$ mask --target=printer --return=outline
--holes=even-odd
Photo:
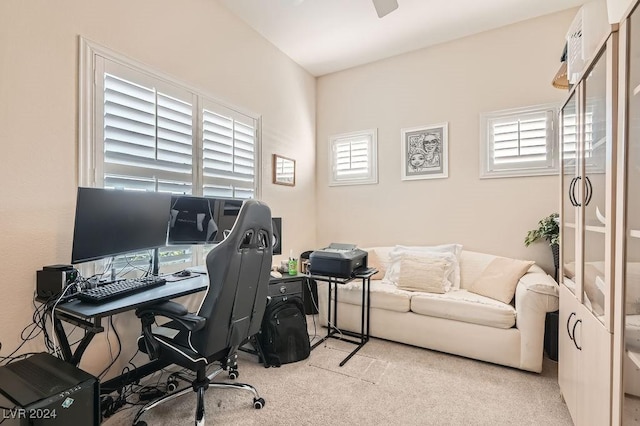
[[[358,248],[354,245],[348,244],[331,243],[328,247],[313,251],[309,256],[309,272],[313,275],[318,275],[341,278],[349,278],[355,275],[359,271],[367,268],[367,252]]]

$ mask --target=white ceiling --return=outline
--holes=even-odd
[[[313,75],[318,76],[345,69],[506,25],[581,5],[589,0],[398,0],[399,8],[382,18],[378,18],[372,0],[219,0],[235,14]]]

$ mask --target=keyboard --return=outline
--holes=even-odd
[[[79,300],[91,303],[101,303],[159,286],[163,285],[167,282],[164,278],[153,276],[139,278],[119,280],[105,284],[100,285],[95,288],[82,290],[77,296]]]

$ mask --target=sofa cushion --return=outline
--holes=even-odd
[[[470,251],[466,250],[463,250],[460,257],[461,273],[461,288],[468,289],[477,279],[488,265],[497,257],[496,255]],[[547,273],[537,265],[532,265],[529,271],[534,272]]]
[[[518,281],[534,263],[533,261],[526,261],[501,257],[496,257],[483,271],[478,278],[469,289],[468,291],[495,299],[504,303],[508,303],[513,299]]]
[[[410,291],[418,291],[436,293],[445,293],[451,285],[447,278],[453,270],[453,263],[456,258],[443,256],[427,256],[411,254],[407,254],[401,258],[400,267],[400,275],[397,284],[398,289]]]
[[[371,276],[371,280],[382,280],[386,272],[386,265],[383,264],[377,254],[375,249],[367,250],[368,254],[367,259],[367,266],[373,268],[377,269],[378,271],[377,273]]]
[[[515,325],[516,311],[513,306],[496,300],[461,289],[448,292],[443,294],[425,293],[415,293],[411,299],[411,311],[418,314],[454,320],[500,328],[508,329]]]
[[[496,256],[488,254],[464,250],[461,254],[461,258],[460,262],[461,266],[461,288],[468,289],[477,279],[486,267]]]
[[[372,280],[370,286],[370,307],[383,309],[400,312],[409,312],[410,308],[410,298],[413,293],[408,291],[398,289],[395,285],[376,280]],[[357,279],[345,284],[338,284],[338,302],[356,305],[362,305],[362,280]],[[324,285],[317,291],[327,291],[325,282]]]

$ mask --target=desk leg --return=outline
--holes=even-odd
[[[352,342],[358,344],[358,346],[338,365],[343,366],[349,361],[349,359],[359,351],[369,339],[369,320],[370,298],[370,283],[369,279],[363,278],[362,283],[363,284],[362,293],[361,320],[361,328],[360,335],[352,334],[355,337],[359,337],[359,342]]]
[[[367,278],[366,280],[366,284],[367,300],[366,305],[367,303],[366,315],[367,319],[366,320],[366,325],[365,334],[367,343],[369,341],[370,333],[370,282],[371,278]],[[363,282],[364,286],[365,282]]]
[[[332,337],[341,340],[358,345],[355,349],[345,357],[339,365],[344,366],[369,340],[370,314],[370,278],[362,278],[361,322],[360,333],[347,331],[346,330],[340,331],[337,324],[337,311],[338,305],[337,296],[338,282],[329,277],[328,300],[328,310],[327,314],[328,322],[328,332],[326,336],[312,346],[311,349],[315,348],[321,343]],[[332,283],[334,286],[333,291],[334,295],[333,308],[333,317],[331,307]],[[343,337],[345,336],[358,338],[358,340],[350,340]]]
[[[327,316],[327,335],[311,346],[311,350],[315,349],[318,346],[332,336],[333,331],[334,332],[332,324],[331,307],[331,295],[332,291],[331,289],[332,285],[332,281],[330,279],[328,282]]]
[[[337,331],[339,330],[338,325],[337,315],[338,301],[338,286],[337,279],[336,279],[333,285],[334,291],[333,289],[334,297],[334,308],[333,313],[334,311],[333,320],[333,324],[335,328],[336,332]],[[329,285],[331,286],[331,281]]]
[[[83,320],[72,317],[62,313],[56,313],[53,317],[52,321],[54,326],[54,331],[56,335],[63,358],[67,362],[76,366],[79,364],[83,354],[92,340],[96,333],[104,331],[104,329],[101,325],[101,318],[94,319],[95,323],[90,323]],[[76,352],[72,352],[68,339],[60,318],[85,330],[85,334],[75,351]]]
[[[363,286],[362,290],[361,313],[361,329],[360,336],[361,344],[365,343],[365,323],[366,317],[365,319],[366,308],[365,304],[367,300],[366,299],[367,291],[366,293],[366,288],[365,288],[367,280],[363,278],[362,283]]]
[[[73,365],[77,366],[79,363],[85,351],[92,340],[96,333],[92,331],[85,331],[85,335],[79,344],[70,361]]]
[[[72,362],[73,357],[69,343],[63,326],[61,320],[57,316],[53,315],[53,319],[54,331],[56,335],[62,355],[64,360],[77,366],[77,363]]]

